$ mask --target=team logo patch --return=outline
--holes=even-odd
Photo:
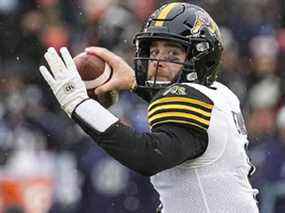
[[[65,84],[64,87],[64,91],[67,95],[68,94],[74,91],[75,89],[75,85],[71,82],[69,82]]]
[[[173,86],[164,92],[163,95],[164,96],[169,95],[167,94],[177,95],[181,96],[186,95],[186,89],[184,87],[180,86],[176,85],[178,86]]]

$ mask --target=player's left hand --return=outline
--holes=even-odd
[[[61,48],[60,51],[62,58],[61,58],[53,47],[50,47],[47,51],[44,56],[49,66],[50,72],[46,66],[40,66],[39,69],[42,75],[49,85],[61,106],[64,111],[70,116],[77,105],[86,99],[88,99],[88,97],[84,82],[82,80],[78,72],[74,62],[69,52],[66,47]]]

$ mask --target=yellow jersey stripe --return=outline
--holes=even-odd
[[[195,107],[183,105],[175,104],[166,104],[164,105],[158,106],[153,108],[149,113],[148,111],[148,117],[149,117],[156,113],[157,111],[167,109],[177,109],[188,110],[194,112],[196,112],[207,117],[210,117],[211,115],[211,113]]]
[[[198,127],[202,129],[207,131],[207,130],[206,128],[199,125],[195,123],[188,121],[177,120],[167,119],[169,120],[158,121],[160,122],[155,122],[155,123],[151,125],[151,128],[156,125],[158,124],[167,123],[177,123],[186,124]]]
[[[150,110],[150,108],[156,104],[171,102],[181,102],[193,104],[199,105],[208,109],[212,109],[213,108],[213,104],[210,104],[196,99],[184,97],[163,97],[165,98],[161,98],[157,100],[150,104],[150,107],[149,105],[148,110]]]
[[[156,21],[154,25],[160,27],[163,25],[164,21],[165,20],[162,20],[166,18],[170,11],[174,8],[177,3],[171,3],[164,8],[162,10],[158,16],[157,19],[162,19],[160,22],[160,20]]]
[[[192,119],[203,124],[208,125],[209,125],[209,120],[204,119],[198,116],[192,114],[180,112],[166,112],[162,113],[159,113],[148,118],[149,123],[153,122],[155,119],[164,118],[173,117],[177,117],[177,119],[182,118],[187,118]]]

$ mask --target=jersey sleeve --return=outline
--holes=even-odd
[[[73,112],[72,117],[75,122],[80,125],[83,130],[94,139],[95,142],[111,156],[127,167],[136,171],[143,175],[151,176],[164,170],[175,167],[188,160],[196,158],[202,155],[206,150],[208,146],[208,135],[205,130],[208,128],[213,104],[209,98],[197,90],[186,85],[182,85],[178,84],[171,87],[158,93],[153,100],[149,108],[148,118],[152,128],[151,132],[144,133],[140,133],[131,128],[126,126],[107,112],[102,109],[98,104],[93,101],[85,101]],[[99,120],[104,127],[102,131],[98,131],[100,125]],[[203,131],[194,131],[197,129]]]
[[[204,94],[198,90],[192,87],[185,84],[175,84],[159,92],[154,98],[150,104],[148,108],[148,122],[151,129],[155,128],[164,124],[184,124],[184,126],[204,132],[208,129],[214,104],[212,100]]]

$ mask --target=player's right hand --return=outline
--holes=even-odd
[[[122,58],[108,50],[104,48],[98,47],[89,47],[85,49],[85,52],[92,54],[94,54],[98,56],[108,63],[112,68],[113,70],[113,74],[110,80],[106,83],[96,88],[95,91],[96,94],[102,94],[106,92],[111,91],[118,90],[116,91],[125,90],[133,90],[137,85],[135,77],[135,73],[134,71]]]

